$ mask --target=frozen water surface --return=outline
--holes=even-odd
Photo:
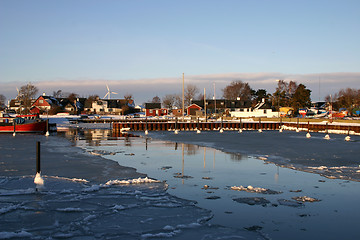
[[[360,198],[359,170],[360,142],[359,136],[352,136],[352,142],[344,142],[344,135],[332,135],[330,140],[323,139],[323,133],[312,133],[312,138],[306,139],[305,133],[268,131],[245,131],[241,133],[227,131],[223,133],[215,132],[203,132],[199,134],[192,132],[179,132],[178,136],[170,132],[152,132],[141,138],[123,138],[108,140],[108,133],[90,130],[83,136],[95,136],[95,142],[85,138],[78,140],[77,144],[89,153],[103,151],[104,157],[116,161],[121,165],[133,167],[153,178],[165,181],[168,185],[168,194],[195,201],[199,207],[210,210],[214,216],[209,220],[210,224],[259,232],[268,239],[352,239],[357,237],[357,218],[360,213],[358,202]],[[246,189],[240,192],[236,187]]]
[[[115,162],[100,157],[71,146],[69,142],[63,138],[55,136],[46,137],[38,135],[27,135],[18,134],[14,137],[10,135],[0,135],[0,239],[146,239],[150,238],[189,239],[264,239],[260,233],[246,231],[219,225],[209,224],[209,220],[214,216],[210,210],[200,208],[192,201],[183,199],[170,194],[166,191],[167,185],[163,182],[151,179],[131,168],[122,167]],[[88,137],[94,133],[99,133],[101,137],[105,131],[72,132],[70,130],[64,133],[74,139],[86,139],[86,144],[94,148],[101,143],[118,142],[125,142],[122,140],[110,141],[94,138],[94,142]],[[41,141],[42,171],[41,177],[44,181],[44,186],[36,186],[34,182],[35,174],[35,141]],[[115,151],[115,155],[120,154],[127,156],[127,152]],[[107,155],[104,150],[97,153]]]

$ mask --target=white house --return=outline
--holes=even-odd
[[[265,103],[265,99],[261,99],[263,100],[257,104],[254,108],[242,108],[238,109],[235,111],[231,111],[229,112],[232,118],[233,117],[242,118],[257,117],[270,118],[279,116],[279,112],[275,112]]]

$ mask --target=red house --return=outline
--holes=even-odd
[[[145,112],[146,116],[163,116],[168,114],[168,109],[162,108],[161,107],[161,103],[145,103]]]
[[[192,104],[188,107],[187,108],[187,115],[190,116],[190,115],[192,116],[196,116],[196,112],[199,111],[201,111],[202,108],[200,106],[196,104]]]
[[[52,107],[60,105],[59,104],[59,102],[55,98],[44,95],[40,96],[39,96],[32,105],[31,107],[33,108],[34,107],[38,108],[41,111],[49,111]]]

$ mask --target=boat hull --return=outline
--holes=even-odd
[[[15,124],[15,132],[18,133],[42,133],[46,132],[47,126],[47,125],[46,121],[40,121],[38,122],[27,123],[21,124]],[[6,125],[0,125],[0,133],[13,133],[14,131],[14,125],[8,124]]]

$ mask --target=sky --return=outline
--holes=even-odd
[[[150,100],[157,95],[161,97],[167,94],[181,93],[183,72],[185,75],[185,84],[195,84],[202,90],[206,88],[207,93],[214,92],[214,82],[216,97],[222,97],[221,89],[234,80],[247,81],[253,89],[266,89],[271,93],[276,89],[276,79],[290,80],[305,84],[312,92],[312,100],[318,101],[342,88],[360,88],[360,1],[356,0],[270,0],[199,0],[195,1],[187,0],[96,0],[0,0],[0,93],[9,99],[17,96],[16,87],[31,83],[38,87],[40,92],[50,93],[60,89],[66,92],[75,92],[82,96],[97,94],[102,97],[107,93],[106,84],[115,92],[120,93],[113,98],[121,98],[128,93],[134,96],[136,103],[140,103]]]

